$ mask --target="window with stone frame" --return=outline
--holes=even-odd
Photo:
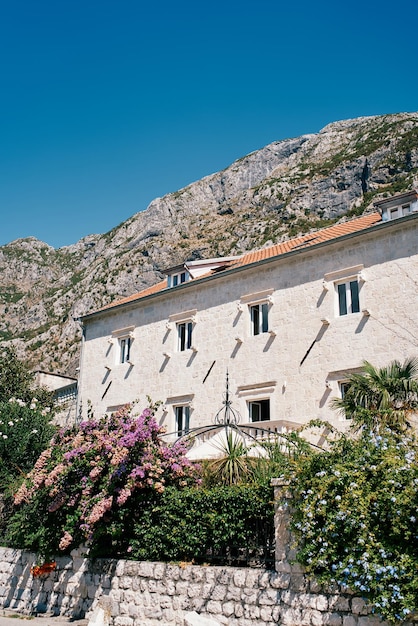
[[[184,436],[189,433],[190,427],[190,405],[179,405],[174,407],[175,415],[175,429],[178,437]]]

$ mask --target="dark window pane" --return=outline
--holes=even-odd
[[[268,305],[269,304],[266,303],[262,304],[262,331],[263,333],[268,332]]]
[[[175,408],[176,420],[176,424],[177,436],[181,436],[185,434],[188,434],[190,426],[190,410],[188,406],[179,406]]]
[[[271,400],[268,399],[260,401],[261,409],[261,420],[264,421],[270,420],[270,401]]]
[[[176,422],[177,436],[181,436],[183,427],[183,417],[182,408],[184,407],[177,407],[175,408],[176,418]]]
[[[186,330],[186,325],[183,323],[178,325],[179,341],[179,348],[180,352],[185,350]]]
[[[252,306],[251,309],[252,324],[253,330],[253,335],[258,335],[260,332],[260,314],[259,307],[257,306]]]
[[[270,399],[262,400],[255,402],[249,402],[249,416],[251,422],[266,421],[270,420]]]
[[[130,337],[125,339],[120,340],[120,363],[124,363],[128,361],[130,357],[130,351],[131,341]]]
[[[359,294],[358,281],[356,280],[354,281],[350,281],[351,301],[351,311],[352,313],[356,313],[360,311],[359,298]]]
[[[346,289],[346,285],[344,284],[340,284],[336,287],[338,288],[339,310],[339,314],[342,315],[346,315],[347,313],[347,306]]]
[[[193,324],[192,322],[188,322],[187,327],[187,348],[190,349],[192,345],[192,336]]]
[[[261,420],[261,408],[260,403],[253,402],[249,404],[250,421],[252,422],[256,422]]]

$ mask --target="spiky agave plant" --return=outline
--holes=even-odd
[[[222,453],[221,457],[210,461],[207,465],[207,469],[211,476],[212,482],[220,483],[226,485],[234,485],[252,482],[254,475],[256,459],[250,455],[250,447],[248,447],[240,434],[233,429],[227,428],[225,431],[225,440],[215,445]]]

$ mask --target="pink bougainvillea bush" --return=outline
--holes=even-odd
[[[10,544],[33,550],[46,557],[54,553],[67,552],[82,544],[93,544],[100,537],[112,540],[110,529],[115,528],[115,521],[123,519],[125,524],[129,522],[129,508],[138,504],[145,493],[148,500],[152,493],[162,493],[167,485],[181,488],[196,484],[199,480],[200,468],[186,457],[186,445],[182,442],[167,444],[162,439],[163,430],[154,418],[152,408],[145,409],[138,417],[133,414],[132,406],[128,405],[116,413],[98,420],[89,420],[72,429],[56,433],[50,445],[41,455],[15,495],[16,512],[10,521],[7,539]],[[124,533],[118,524],[117,533]]]

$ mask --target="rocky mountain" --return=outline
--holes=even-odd
[[[55,249],[34,238],[20,239],[0,247],[0,343],[14,345],[20,357],[25,358],[32,367],[73,376],[77,368],[81,332],[76,318],[116,299],[136,292],[162,279],[163,270],[182,261],[240,253],[286,239],[371,210],[375,200],[418,187],[418,112],[346,120],[330,124],[318,133],[275,142],[240,159],[224,170],[206,177],[176,192],[154,200],[148,207],[105,234],[88,236],[71,246]]]

